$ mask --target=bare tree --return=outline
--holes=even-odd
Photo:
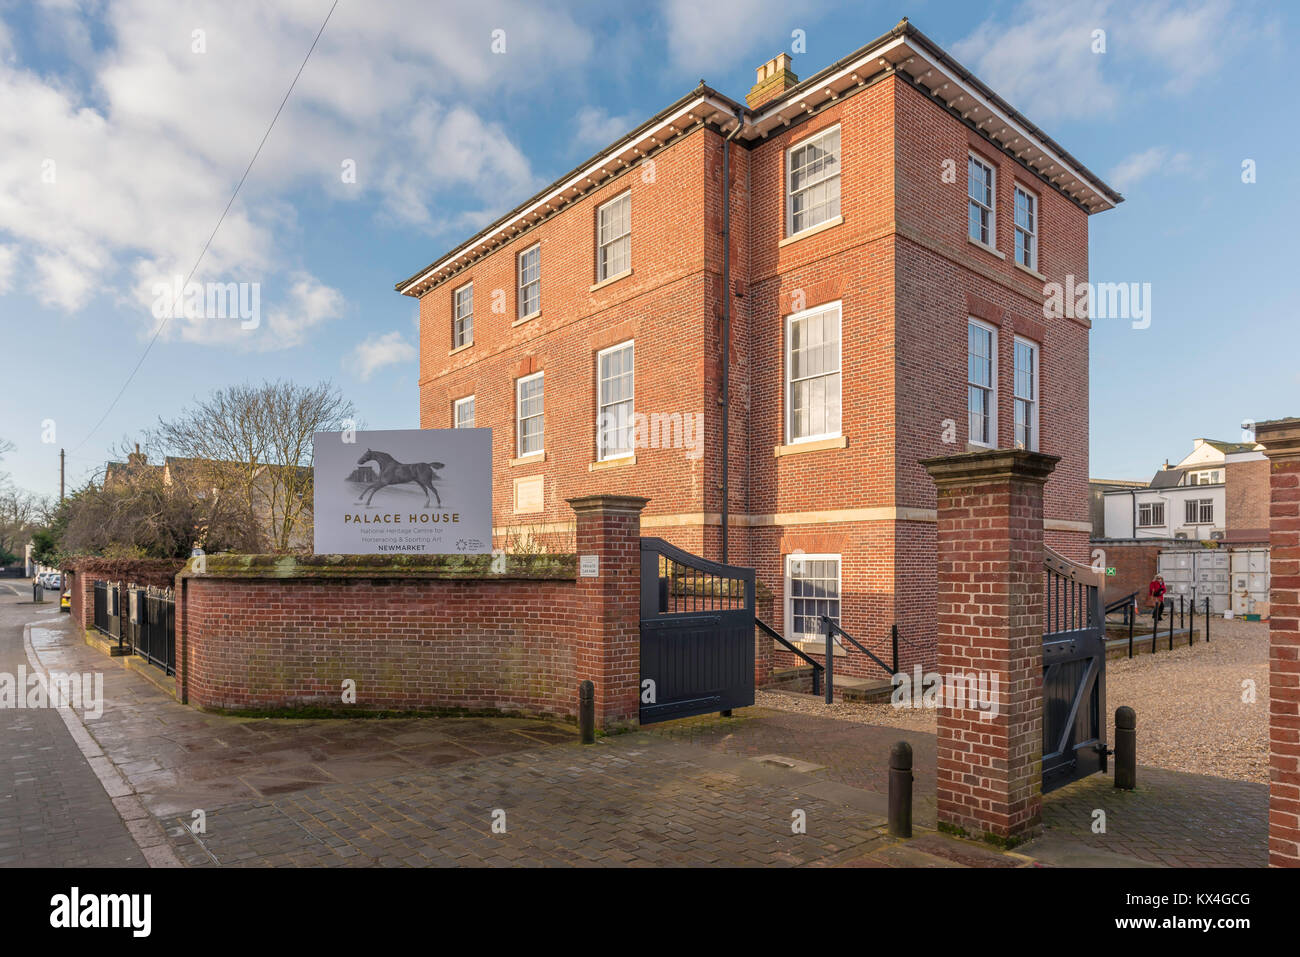
[[[233,500],[253,524],[261,550],[283,553],[311,546],[313,433],[355,427],[355,408],[332,384],[325,382],[310,386],[278,381],[255,386],[246,384],[217,390],[172,420],[161,420],[150,436],[150,444],[164,449],[171,455],[165,462],[173,482],[183,480],[193,488],[221,500]]]

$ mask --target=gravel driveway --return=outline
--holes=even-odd
[[[1268,782],[1268,623],[1212,619],[1210,645],[1202,643],[1107,662],[1108,741],[1114,746],[1113,713],[1121,704],[1135,708],[1138,720],[1138,764],[1145,766],[1255,782]],[[935,733],[935,712],[896,709],[888,703],[864,704],[847,703],[828,706],[810,696],[757,691],[756,706],[833,717],[847,721]],[[1254,702],[1243,702],[1246,681],[1254,681]]]

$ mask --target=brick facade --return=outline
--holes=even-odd
[[[1088,320],[1044,316],[1044,283],[1088,280],[1088,213],[1081,205],[897,73],[887,72],[759,137],[739,136],[730,143],[731,265],[728,561],[753,567],[774,596],[771,624],[788,635],[786,561],[794,553],[839,555],[842,626],[884,658],[892,623],[900,627],[902,664],[931,663],[935,653],[935,492],[918,460],[963,450],[967,428],[967,320],[977,316],[998,328],[998,447],[1013,445],[1013,350],[1016,335],[1040,346],[1040,449],[1061,459],[1044,492],[1047,544],[1075,561],[1088,560]],[[735,121],[720,111],[658,146],[649,158],[596,179],[563,206],[485,240],[489,248],[438,278],[402,288],[421,304],[420,423],[425,429],[450,427],[456,398],[475,395],[475,425],[493,428],[494,520],[499,536],[511,527],[555,532],[565,516],[564,500],[611,488],[650,500],[641,524],[679,547],[720,560],[722,497],[723,148]],[[791,446],[787,439],[787,320],[794,312],[840,302],[842,426],[836,439]],[[595,431],[598,350],[630,339],[635,343],[635,411],[702,417],[704,442],[698,458],[681,448],[643,448],[618,463],[598,462]],[[790,148],[837,125],[841,133],[840,221],[787,238],[786,166]],[[597,208],[625,191],[631,194],[631,273],[606,284],[595,281]],[[967,151],[975,151],[996,169],[996,254],[967,240]],[[522,461],[516,452],[515,381],[538,370],[545,373],[545,453]],[[1013,263],[1013,185],[1029,188],[1039,199],[1039,272]],[[541,315],[518,320],[516,262],[519,252],[541,243]],[[474,344],[458,350],[451,343],[453,293],[474,283]],[[541,509],[516,512],[517,479],[542,482]],[[842,671],[876,677],[874,664],[854,653]],[[761,101],[765,110],[804,89],[803,85]],[[797,659],[778,649],[773,664],[792,667]]]
[[[1300,417],[1256,423],[1256,439],[1265,447],[1270,473],[1270,539],[1271,557],[1269,706],[1270,710],[1270,778],[1269,861],[1271,866],[1300,867]]]
[[[940,703],[937,725],[937,806],[939,824],[1014,843],[1041,831],[1043,723],[1043,486],[1056,462],[1055,457],[1020,450],[970,453],[925,461],[938,491],[938,670],[943,675],[987,674],[989,687],[997,687],[995,715],[968,706],[970,702]]]
[[[1229,461],[1225,464],[1225,532],[1228,542],[1268,542],[1270,489],[1270,468],[1267,460]]]

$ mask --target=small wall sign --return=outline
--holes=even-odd
[[[1109,577],[1115,577],[1117,573],[1116,571],[1116,567],[1112,566],[1106,567],[1106,575]]]
[[[579,562],[580,577],[599,577],[599,555],[581,555]]]

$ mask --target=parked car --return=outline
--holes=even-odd
[[[60,590],[62,585],[61,574],[57,572],[42,572],[37,577],[37,582],[41,585],[43,589],[56,591]]]

